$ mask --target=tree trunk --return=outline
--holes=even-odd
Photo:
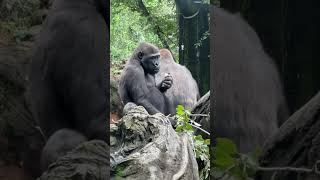
[[[163,30],[162,32],[161,28],[156,22],[153,18],[143,2],[143,0],[138,0],[137,3],[139,8],[135,9],[138,11],[144,16],[148,19],[154,28],[155,33],[159,36],[158,37],[162,43],[164,47],[170,51],[171,52],[169,45],[167,41],[167,39],[164,35]]]
[[[210,58],[209,60],[210,52],[210,43],[208,34],[209,30],[209,10],[207,4],[196,4],[190,0],[176,0],[178,14],[179,26],[179,63],[186,66],[191,72],[199,87],[200,95],[202,96],[210,90]]]
[[[320,93],[319,93],[313,98],[305,105],[295,113],[284,123],[276,134],[268,140],[265,146],[264,145],[261,161],[262,166],[273,167],[277,166],[281,166],[302,167],[313,168],[316,161],[320,159]],[[300,174],[292,172],[278,172],[275,179],[305,180],[314,178],[314,174]],[[270,179],[270,174],[266,173],[261,175],[263,179]],[[320,176],[317,176],[318,180]]]

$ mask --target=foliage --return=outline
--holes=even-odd
[[[0,6],[0,17],[2,22],[1,25],[1,31],[5,31],[8,32],[9,36],[13,39],[18,42],[27,40],[31,37],[31,33],[29,31],[30,27],[41,23],[41,19],[39,11],[39,5],[40,1],[36,0],[2,0]]]
[[[160,48],[164,47],[158,36],[155,26],[157,25],[161,27],[161,31],[162,35],[166,37],[170,47],[174,52],[175,55],[177,51],[176,47],[178,43],[177,40],[177,22],[174,2],[170,0],[146,0],[142,1],[145,5],[151,16],[154,21],[155,22],[151,22],[146,16],[142,14],[139,8],[138,1],[132,0],[111,0],[111,17],[110,40],[110,52],[112,61],[121,61],[126,58],[130,56],[132,52],[139,42],[149,42],[156,45]]]
[[[215,5],[219,7],[220,7],[220,0],[211,0],[211,4]]]
[[[199,40],[195,45],[195,48],[198,48],[202,46],[203,41],[207,39],[208,37],[209,39],[210,33],[211,32],[207,31],[203,33],[201,38]]]
[[[213,155],[214,159],[213,164],[214,164],[213,171],[213,175],[214,179],[218,179],[239,180],[252,180],[259,166],[258,159],[260,152],[259,150],[254,151],[247,154],[243,154],[239,153],[237,149],[235,144],[230,140],[225,138],[217,138],[217,143],[213,151]]]
[[[213,166],[212,175],[213,179],[234,180],[253,180],[259,166],[258,158],[260,154],[259,150],[245,154],[239,153],[235,144],[231,140],[224,138],[216,138],[216,145],[213,149],[213,153],[212,157],[214,158],[213,162]],[[195,153],[197,158],[204,162],[204,168],[199,171],[200,179],[208,179],[209,175],[210,167],[210,156],[209,151],[210,143],[210,139],[205,140],[199,135],[194,137],[194,127],[198,125],[193,123],[190,119],[191,112],[183,108],[180,104],[176,109],[176,117],[178,120],[176,127],[176,132],[184,132],[193,138],[194,146]]]
[[[124,175],[123,175],[125,167],[122,166],[124,165],[117,165],[115,171],[115,179],[117,180],[121,180]]]
[[[209,151],[210,143],[210,139],[203,139],[201,135],[194,136],[194,131],[195,133],[194,125],[195,127],[194,122],[191,122],[190,119],[191,112],[188,110],[184,109],[184,107],[180,105],[178,105],[176,109],[176,117],[178,121],[177,120],[176,128],[176,132],[180,133],[183,132],[188,134],[193,140],[194,149],[196,157],[197,158],[203,163],[204,167],[200,170],[199,174],[201,180],[209,179],[210,165],[210,155]]]
[[[125,66],[126,61],[124,60],[122,61],[111,61],[111,66],[110,71],[111,75],[118,76],[120,76],[122,70]]]

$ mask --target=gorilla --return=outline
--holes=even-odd
[[[264,51],[260,41],[254,30],[238,15],[233,15],[219,8],[214,7],[211,10],[212,15],[211,34],[211,58],[213,57],[211,65],[214,96],[215,103],[214,110],[215,116],[213,128],[215,136],[228,138],[234,141],[239,148],[241,152],[253,151],[256,147],[261,147],[266,139],[277,131],[282,122],[287,119],[288,115],[287,108],[279,75],[273,61]]]
[[[173,86],[164,93],[172,102],[173,106],[171,111],[175,112],[175,108],[179,105],[181,105],[188,109],[193,108],[200,96],[198,86],[196,82],[193,78],[191,73],[186,67],[179,64],[175,62],[170,51],[166,49],[160,49],[160,71],[156,75],[156,82],[164,78],[166,74],[170,74],[175,82],[171,85]]]
[[[159,49],[153,45],[148,43],[140,43],[138,47],[134,50],[133,54],[127,63],[122,73],[120,78],[119,89],[119,93],[120,97],[124,104],[131,102],[143,106],[147,110],[149,114],[162,113],[166,115],[171,113],[171,101],[163,94],[172,86],[173,80],[170,75],[165,76],[163,80],[158,84],[156,84],[155,79],[155,74],[159,73],[160,67],[160,63],[159,58],[160,56]]]
[[[109,104],[107,101],[109,97],[108,78],[109,71],[108,64],[108,19],[105,14],[108,12],[106,0],[55,0],[49,13],[42,27],[34,52],[33,60],[31,64],[29,77],[30,81],[29,93],[32,113],[34,117],[39,124],[45,136],[49,138],[43,150],[42,161],[45,165],[44,170],[49,163],[52,162],[82,141],[94,139],[99,139],[109,143],[107,123]],[[31,167],[35,167],[38,160],[34,159],[31,163]]]

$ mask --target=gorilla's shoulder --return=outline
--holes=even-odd
[[[142,76],[144,75],[144,71],[142,67],[141,66],[137,66],[128,64],[125,68],[124,71],[124,75],[130,77]]]

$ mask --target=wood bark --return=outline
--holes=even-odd
[[[312,169],[316,161],[320,159],[320,93],[313,97],[309,102],[296,112],[280,127],[279,131],[268,140],[263,149],[263,153],[261,159],[261,165],[267,167],[277,167],[281,166],[300,167],[304,167]],[[301,174],[293,172],[278,172],[274,179],[304,180],[320,179],[320,176],[313,174]],[[261,174],[261,179],[270,179],[272,174],[268,173]]]

